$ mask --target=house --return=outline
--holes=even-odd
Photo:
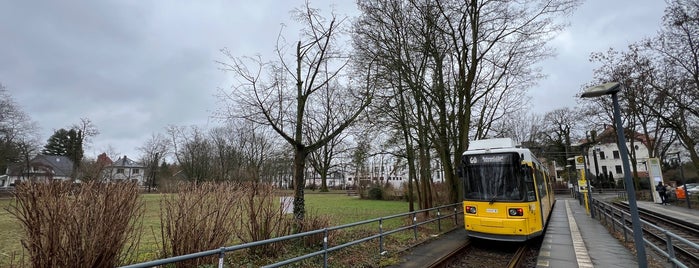
[[[124,156],[111,163],[111,165],[106,166],[104,171],[105,173],[104,178],[111,181],[136,181],[140,185],[144,185],[144,179],[145,167],[143,164],[128,158],[125,154]]]
[[[620,151],[616,141],[617,135],[615,130],[611,127],[606,127],[606,129],[596,137],[595,142],[588,143],[587,149],[586,160],[591,174],[612,174],[612,176],[617,183],[624,178],[623,168],[621,158]],[[633,139],[627,138],[626,146],[629,150],[630,155],[632,149],[635,153],[635,157],[637,172],[639,177],[648,177],[648,167],[646,163],[650,156],[648,145],[653,141],[643,134],[634,132]],[[629,158],[629,161],[633,161],[634,159]]]
[[[7,171],[7,179],[2,180],[3,184],[2,186],[9,186],[21,181],[45,179],[58,180],[71,180],[72,178],[74,165],[72,160],[65,156],[37,155],[27,163],[18,163],[8,166]]]

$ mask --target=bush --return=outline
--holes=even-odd
[[[242,242],[247,243],[283,236],[291,234],[293,223],[292,219],[283,213],[279,203],[275,200],[279,197],[274,194],[274,187],[270,184],[251,182],[247,182],[241,191],[239,204],[247,217],[237,217],[237,236]],[[259,255],[267,257],[275,257],[279,254],[285,252],[282,243],[272,243],[250,249],[254,255]]]
[[[330,227],[331,222],[329,216],[320,216],[315,214],[309,214],[305,215],[304,219],[300,227],[299,233],[304,232],[318,230]],[[308,247],[315,246],[322,246],[324,239],[324,233],[320,233],[310,236],[304,237],[304,246]],[[328,240],[332,242],[335,233],[329,231],[328,236]]]
[[[15,193],[15,203],[10,205],[8,211],[17,218],[25,231],[21,243],[29,253],[33,267],[112,267],[130,262],[129,258],[133,258],[142,230],[141,220],[144,210],[144,203],[139,197],[137,183],[111,183],[89,182],[74,185],[70,182],[48,181],[44,182],[29,182],[18,184]]]
[[[178,194],[163,195],[160,206],[161,214],[161,228],[163,257],[178,256],[218,248],[226,245],[236,232],[235,217],[240,216],[238,203],[240,193],[238,184],[205,182],[197,184],[193,183],[179,183],[178,188]],[[196,267],[200,265],[215,263],[217,256],[205,257],[176,263],[176,267]]]
[[[368,199],[373,200],[382,200],[383,198],[383,190],[381,187],[375,186],[371,188],[370,188],[368,192]]]

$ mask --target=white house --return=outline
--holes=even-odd
[[[597,143],[590,145],[586,157],[589,169],[592,174],[611,174],[615,181],[623,180],[624,176],[620,151],[616,141],[616,132],[613,128],[608,127],[596,139]],[[634,133],[633,146],[631,140],[627,137],[627,141],[626,145],[630,155],[633,149],[635,152],[635,158],[637,170],[640,177],[647,177],[648,168],[647,163],[650,155],[647,144],[651,141],[646,136],[638,133]],[[634,160],[629,157],[629,162]]]
[[[139,185],[144,185],[144,180],[145,166],[140,163],[130,159],[125,155],[112,163],[110,166],[105,167],[105,179],[113,181],[137,181]]]

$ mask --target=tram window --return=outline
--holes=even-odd
[[[522,166],[523,177],[525,182],[533,182],[532,174],[531,173],[531,169],[529,166],[525,165]]]
[[[534,201],[536,201],[535,187],[533,178],[532,169],[532,168],[528,166],[524,166],[523,169],[524,181],[523,185],[526,192],[526,197],[525,201],[529,202]]]
[[[547,194],[546,187],[544,179],[543,172],[539,169],[536,166],[535,168],[535,172],[536,176],[535,180],[537,185],[539,197],[542,198],[546,196]]]
[[[518,155],[510,154],[489,154],[487,155],[473,155],[469,157],[463,170],[463,174],[464,198],[472,200],[505,201],[520,201],[524,199],[524,193],[521,167],[519,163]]]

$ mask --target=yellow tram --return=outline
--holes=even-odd
[[[469,148],[462,156],[462,168],[461,176],[464,189],[463,203],[465,228],[469,237],[503,241],[524,241],[542,235],[555,201],[548,171],[532,153],[529,149],[519,147],[509,138],[471,141]]]

